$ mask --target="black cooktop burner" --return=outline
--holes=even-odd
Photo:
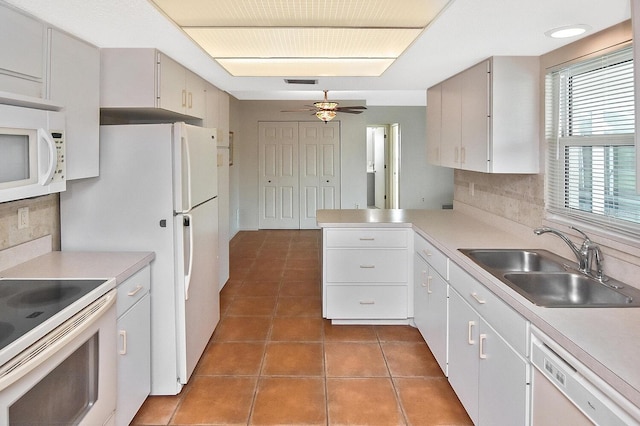
[[[0,279],[0,349],[5,347],[70,305],[103,284],[107,280],[75,280],[53,279]]]

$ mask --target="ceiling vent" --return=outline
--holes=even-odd
[[[310,79],[284,79],[285,83],[295,85],[313,85],[318,84],[318,80]]]

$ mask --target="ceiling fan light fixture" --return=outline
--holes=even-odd
[[[314,106],[321,109],[326,110],[334,110],[338,105],[338,103],[334,102],[329,102],[325,100],[326,101],[318,102],[314,102]]]
[[[326,123],[330,121],[336,116],[336,112],[332,110],[319,110],[321,111],[317,111],[315,115],[321,120]],[[316,103],[317,104],[321,102]]]

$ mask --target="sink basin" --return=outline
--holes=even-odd
[[[640,290],[630,287],[612,279],[606,282],[621,286],[621,289],[615,289],[575,269],[576,263],[545,250],[537,249],[458,249],[485,270],[536,305],[546,307],[640,307]]]
[[[627,295],[606,286],[594,279],[579,273],[567,272],[559,273],[507,273],[503,277],[512,288],[537,305],[548,307],[620,307],[637,306],[640,302]]]
[[[494,269],[502,271],[511,271],[534,272],[542,271],[547,272],[557,272],[564,271],[563,259],[545,250],[500,249],[460,249],[460,251],[472,259],[478,264],[486,269]]]

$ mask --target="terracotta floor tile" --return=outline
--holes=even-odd
[[[168,425],[181,399],[181,395],[175,396],[149,396],[132,421],[130,425]]]
[[[319,262],[320,259],[319,254],[320,253],[319,249],[314,249],[308,248],[310,249],[298,250],[290,250],[288,255],[289,259],[315,259]]]
[[[253,268],[245,275],[244,280],[247,281],[261,281],[265,280],[274,281],[279,281],[282,277],[285,270],[284,267],[276,267],[274,268],[263,269]]]
[[[416,377],[444,377],[443,373],[432,354],[425,343],[382,343],[381,346],[391,373],[392,377],[405,377],[409,376]]]
[[[172,424],[180,425],[195,424],[246,424],[248,420],[256,384],[256,378],[240,378],[205,376],[196,376],[191,379],[194,383],[183,398],[182,402],[176,411]]]
[[[265,351],[265,343],[235,342],[211,342],[207,348],[198,363],[195,373],[197,375],[259,375],[260,369]]]
[[[391,341],[414,342],[424,343],[424,340],[418,329],[407,325],[402,326],[375,326],[380,342]]]
[[[234,296],[241,287],[243,283],[243,279],[229,279],[222,289],[220,293],[221,295],[230,296]]]
[[[374,326],[364,325],[332,325],[329,320],[324,320],[324,337],[325,341],[330,342],[378,342],[378,341]]]
[[[228,308],[231,304],[233,301],[233,296],[229,296],[228,294],[221,293],[220,296],[220,315],[223,316],[225,315]]]
[[[417,378],[403,378],[394,380],[400,399],[410,425],[420,426],[425,425],[469,425],[473,424],[449,384],[446,378],[429,378],[425,379]]]
[[[273,376],[322,376],[324,371],[323,356],[323,348],[321,343],[274,342],[267,345],[262,371],[262,375]]]
[[[389,377],[389,373],[382,352],[378,343],[325,343],[326,377]]]
[[[236,295],[237,297],[244,296],[242,297],[271,296],[278,296],[281,286],[280,281],[264,281],[266,280],[254,281],[248,280],[243,282],[243,285],[237,290]]]
[[[235,297],[227,311],[227,315],[232,316],[272,316],[275,310],[277,299],[276,297]]]
[[[284,269],[282,277],[283,281],[313,281],[320,282],[320,274],[319,269],[313,268],[315,269]]]
[[[322,297],[322,292],[321,283],[315,279],[304,281],[284,281],[280,288],[280,296],[311,296]]]
[[[290,269],[318,269],[318,260],[314,258],[302,258],[298,259],[294,258],[287,259],[286,267]]]
[[[271,340],[276,341],[321,341],[323,328],[322,319],[318,318],[296,317],[275,317],[273,321],[271,336]]]
[[[250,425],[326,425],[325,393],[324,382],[322,378],[262,378],[259,382],[252,415],[250,421]]]
[[[271,326],[271,320],[264,317],[239,317],[229,316],[222,318],[214,332],[213,341],[263,341],[267,339]]]
[[[404,421],[390,378],[351,378],[347,379],[327,378],[327,399],[329,424],[342,425],[363,425],[372,426],[379,425],[384,426],[403,425]]]
[[[275,315],[279,317],[313,317],[320,318],[322,317],[321,306],[321,297],[279,297]]]

